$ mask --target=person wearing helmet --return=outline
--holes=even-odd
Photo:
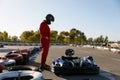
[[[75,54],[75,51],[72,49],[66,49],[65,54],[66,56],[73,57],[71,56]]]
[[[50,40],[50,29],[49,24],[50,26],[51,22],[54,22],[54,16],[51,14],[47,14],[45,21],[44,19],[43,21],[40,25],[39,29],[40,35],[40,41],[42,49],[41,63],[41,64],[40,68],[43,69],[48,68],[46,67],[50,67],[50,66],[46,64],[46,60],[48,55]]]

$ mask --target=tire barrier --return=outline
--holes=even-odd
[[[29,62],[29,51],[26,49],[22,50],[18,50],[13,53],[15,53],[19,54],[23,56],[23,60],[21,64],[25,65],[26,64]]]
[[[5,68],[5,64],[4,64],[3,60],[0,60],[0,72],[1,74],[4,68]]]
[[[35,58],[38,56],[36,55],[40,53],[37,52],[41,51],[41,47],[32,47],[34,48],[24,49],[20,50],[20,49],[12,51],[7,53],[5,57],[10,59],[14,59],[16,62],[16,64],[25,65],[29,62],[29,60],[33,59],[31,58]]]
[[[44,80],[41,72],[39,72],[39,68],[38,67],[26,65],[29,61],[29,57],[30,58],[32,59],[33,55],[35,59],[36,55],[37,54],[38,54],[40,50],[41,52],[41,47],[32,47],[34,48],[24,49],[20,50],[20,49],[9,52],[4,56],[6,57],[0,57],[0,74],[1,72],[0,76],[0,80]],[[17,73],[19,75],[16,75]],[[14,74],[15,72],[16,74]]]
[[[10,54],[6,54],[5,57],[9,59],[14,59],[16,62],[16,64],[21,64],[23,61],[23,56],[21,54],[13,53],[8,53]]]
[[[8,71],[14,71],[25,70],[38,71],[39,71],[39,68],[34,66],[24,65],[25,66],[21,65],[17,65],[19,66],[12,66],[8,68]]]
[[[0,76],[0,80],[44,80],[42,73],[35,71],[11,71],[9,72],[1,73]]]
[[[10,59],[2,57],[0,57],[0,61],[1,59],[5,65],[6,66],[13,66],[17,63],[16,62],[14,59]]]

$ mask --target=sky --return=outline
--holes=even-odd
[[[49,14],[50,14],[54,15],[55,19],[55,22],[50,25],[51,30],[57,30],[58,32],[65,31],[70,31],[70,29],[75,28],[80,31],[84,32],[87,38],[91,37],[96,38],[100,36],[100,35],[107,36],[110,41],[120,41],[120,0],[0,0],[0,32],[2,32],[7,31],[10,36],[15,36],[13,35],[19,36],[21,35],[23,31],[28,31],[30,30],[37,31],[39,28],[40,23],[44,20],[46,15]]]

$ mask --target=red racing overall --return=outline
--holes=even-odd
[[[40,24],[39,32],[40,30],[40,41],[42,48],[42,54],[41,61],[41,65],[44,64],[45,64],[48,54],[50,41],[50,29],[48,25],[45,20]]]

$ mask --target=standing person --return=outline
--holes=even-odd
[[[54,22],[54,16],[52,14],[48,14],[46,17],[45,21],[44,19],[43,21],[40,25],[39,29],[40,35],[40,42],[42,47],[42,51],[41,62],[41,67],[39,68],[44,69],[50,67],[50,66],[46,64],[46,61],[48,54],[50,42],[50,29],[49,24],[50,26],[51,22]]]

